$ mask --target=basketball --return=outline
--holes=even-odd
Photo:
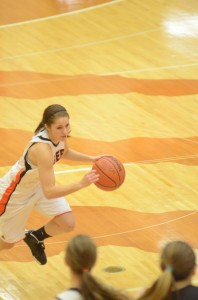
[[[118,188],[123,184],[125,177],[125,169],[123,165],[116,157],[110,156],[103,156],[95,162],[92,168],[92,169],[97,171],[97,172],[100,176],[98,181],[94,184],[99,188],[105,191],[112,191]]]

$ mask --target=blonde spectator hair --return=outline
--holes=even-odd
[[[194,252],[191,246],[187,243],[183,241],[174,241],[168,243],[164,248],[161,255],[161,267],[162,271],[163,271],[161,275],[145,293],[145,294],[137,300],[166,300],[170,299],[171,290],[175,282],[187,279],[188,277],[192,275],[196,264],[196,257]],[[177,294],[179,300],[179,291],[178,289]]]

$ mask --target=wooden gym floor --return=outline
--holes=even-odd
[[[40,119],[44,108],[50,104],[57,103],[64,105],[71,115],[72,135],[69,141],[70,147],[89,154],[112,154],[119,158],[125,165],[127,175],[125,182],[121,188],[113,192],[104,192],[92,186],[67,197],[75,213],[77,225],[75,232],[46,240],[47,266],[41,266],[34,262],[26,245],[22,241],[11,250],[0,252],[0,298],[4,300],[47,300],[69,286],[69,277],[68,270],[63,263],[64,250],[67,242],[74,234],[81,232],[89,234],[94,238],[98,246],[99,255],[94,274],[108,283],[126,290],[132,295],[141,287],[149,284],[159,273],[158,265],[160,248],[167,241],[175,239],[187,240],[198,252],[198,241],[197,237],[198,219],[197,215],[198,203],[197,183],[198,173],[198,136],[197,132],[198,92],[198,55],[198,4],[196,0],[183,1],[153,0],[142,1],[134,0],[97,1],[55,0],[5,0],[0,2],[0,97],[0,154],[0,175],[2,176],[19,157]],[[58,185],[76,181],[92,166],[65,161],[58,164],[55,169]],[[46,223],[46,218],[33,212],[26,228],[37,228]],[[193,281],[198,283],[198,274]],[[107,272],[116,269],[121,272]]]

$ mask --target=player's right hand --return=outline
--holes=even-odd
[[[99,174],[95,171],[97,170],[92,170],[90,171],[82,177],[81,184],[85,187],[91,185],[93,183],[97,182],[99,179]]]

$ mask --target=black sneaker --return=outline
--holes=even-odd
[[[36,236],[33,234],[33,230],[28,230],[30,231],[26,231],[24,241],[29,247],[32,253],[32,254],[37,261],[42,265],[46,264],[47,263],[47,259],[44,249],[45,251],[45,247],[43,242],[38,240]]]

